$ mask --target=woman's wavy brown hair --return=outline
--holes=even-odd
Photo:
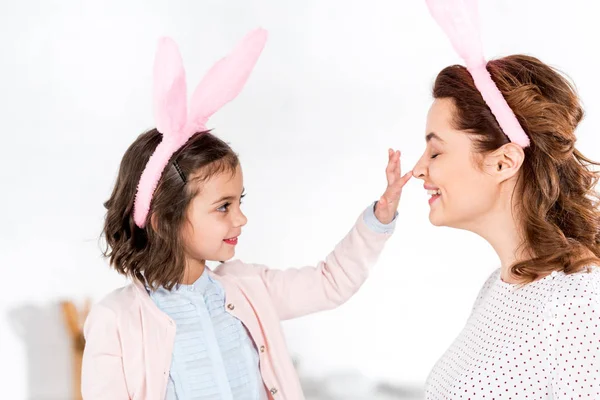
[[[240,160],[228,144],[208,132],[199,132],[192,136],[185,145],[173,155],[163,172],[153,196],[145,228],[141,229],[134,223],[133,208],[138,182],[149,159],[162,139],[162,136],[155,128],[139,136],[136,140],[126,151],[121,162],[115,186],[110,197],[104,204],[107,210],[103,232],[107,244],[103,255],[110,259],[111,266],[121,274],[145,282],[154,289],[160,286],[170,289],[183,280],[185,269],[185,257],[181,238],[182,226],[186,220],[188,206],[200,189],[201,185],[189,185],[190,181],[202,183],[218,173],[226,172],[235,173]]]
[[[553,271],[563,271],[568,274],[576,272],[592,264],[600,265],[600,198],[595,189],[600,174],[593,169],[600,164],[585,157],[575,146],[576,141],[575,130],[585,114],[573,84],[556,70],[533,57],[522,55],[514,55],[490,61],[487,65],[487,69],[531,141],[530,147],[524,149],[525,159],[520,171],[513,199],[520,204],[519,210],[523,220],[524,241],[523,246],[531,251],[533,258],[515,263],[511,268],[513,275],[524,283],[529,283]],[[451,98],[456,105],[453,123],[456,129],[465,131],[472,136],[475,152],[481,154],[493,151],[509,142],[475,85],[469,72],[463,66],[455,65],[446,68],[439,73],[433,86],[433,98]]]

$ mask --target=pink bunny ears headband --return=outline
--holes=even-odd
[[[153,93],[156,128],[162,135],[162,140],[150,158],[140,178],[134,203],[134,220],[137,226],[141,228],[145,226],[153,195],[163,171],[174,153],[184,145],[193,134],[206,130],[206,124],[209,118],[224,105],[232,100],[240,93],[255,65],[266,43],[267,33],[264,29],[256,29],[247,35],[231,54],[217,62],[206,74],[194,91],[188,111],[186,79],[181,56],[176,44],[170,38],[163,38],[159,41],[154,64],[154,82]]]
[[[449,38],[454,48],[461,58],[465,61],[467,69],[473,77],[475,85],[498,122],[501,128],[510,141],[519,145],[524,148],[530,145],[530,140],[517,119],[514,113],[495,84],[486,68],[487,62],[484,58],[481,39],[477,0],[425,0],[433,17]]]

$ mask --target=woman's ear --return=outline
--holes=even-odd
[[[484,166],[487,173],[498,178],[499,182],[502,182],[516,176],[520,169],[524,161],[524,152],[522,147],[513,143],[508,143],[496,150],[485,156]]]

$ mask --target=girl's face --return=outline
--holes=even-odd
[[[199,192],[190,204],[187,214],[188,222],[184,224],[183,231],[184,248],[188,260],[203,264],[205,260],[224,261],[231,259],[235,254],[235,248],[243,226],[248,222],[240,207],[243,194],[243,174],[239,164],[234,173],[228,171],[215,175],[201,184]]]
[[[473,153],[471,140],[469,135],[452,127],[452,120],[454,105],[452,99],[436,99],[429,110],[426,129],[426,149],[412,172],[414,176],[424,181],[424,187],[431,194],[429,219],[433,225],[472,230],[476,230],[477,225],[485,222],[488,215],[493,211],[500,196],[500,185],[497,176],[487,170],[492,166],[486,166],[486,160],[482,158],[483,164],[478,164],[477,160],[480,156]]]

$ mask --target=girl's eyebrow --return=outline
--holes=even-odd
[[[222,197],[218,200],[213,203],[213,205],[220,203],[224,201],[233,201],[237,199],[237,196],[234,196],[230,195],[228,196],[224,196]],[[245,189],[244,189],[241,196],[243,196],[245,191]]]

